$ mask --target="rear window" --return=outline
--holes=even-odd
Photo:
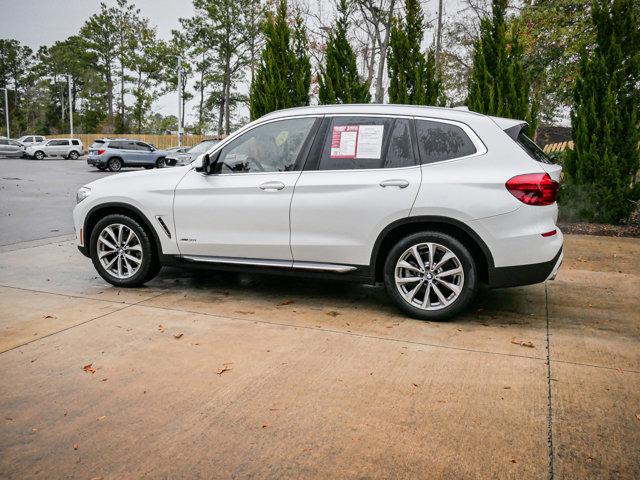
[[[553,162],[549,156],[531,139],[527,136],[521,131],[518,135],[516,141],[527,153],[530,157],[539,162],[548,164],[552,164]]]
[[[94,140],[94,141],[91,146],[91,148],[99,148],[103,146],[105,142],[102,140]]]
[[[469,137],[461,127],[448,123],[425,120],[416,120],[416,129],[418,140],[418,144],[422,163],[426,164],[468,156],[476,153],[477,151],[475,146]]]

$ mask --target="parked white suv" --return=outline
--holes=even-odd
[[[495,288],[531,284],[553,278],[562,260],[563,235],[556,225],[558,208],[555,202],[561,168],[551,163],[539,148],[520,132],[526,123],[453,109],[391,105],[342,105],[298,108],[271,113],[237,131],[188,166],[107,177],[80,188],[73,217],[80,251],[91,259],[100,275],[115,286],[136,287],[152,279],[163,265],[206,266],[219,269],[254,269],[303,273],[370,283],[383,282],[392,300],[409,315],[424,319],[446,319],[469,306],[481,281]]]
[[[52,139],[40,144],[32,145],[26,148],[25,152],[28,157],[40,160],[46,157],[61,157],[65,159],[77,160],[84,152],[84,147],[82,143],[79,139]]]

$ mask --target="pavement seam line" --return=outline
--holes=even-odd
[[[553,434],[553,418],[552,399],[551,376],[550,334],[549,327],[549,316],[548,289],[547,282],[545,282],[545,306],[546,328],[546,349],[547,357],[546,361],[547,369],[547,432],[548,458],[549,480],[554,480],[554,457]]]
[[[120,308],[117,309],[86,320],[82,322],[69,326],[57,331],[50,333],[15,346],[2,351],[0,351],[0,355],[23,347],[36,342],[53,336],[67,331],[105,317],[112,314],[134,306],[143,301],[148,300],[146,299],[139,302],[131,304],[126,304]],[[162,295],[165,292],[159,294],[152,298]]]
[[[25,241],[16,242],[2,245],[0,245],[0,254],[23,250],[33,248],[50,245],[55,243],[64,242],[72,242],[76,234],[72,233],[56,236],[46,237]],[[50,242],[44,243],[40,243],[36,245],[29,245],[22,247],[18,247],[19,245],[27,243],[32,243],[56,238],[59,240],[53,240]],[[7,250],[3,249],[7,248]]]
[[[436,344],[432,344],[394,338],[389,338],[343,331],[276,322],[264,320],[243,318],[210,313],[206,312],[179,309],[154,305],[141,305],[147,301],[152,300],[163,295],[168,292],[163,292],[145,299],[133,303],[103,299],[88,296],[74,295],[57,292],[38,290],[8,285],[0,284],[0,288],[16,289],[36,293],[52,295],[117,304],[122,304],[128,306],[141,306],[169,311],[197,314],[212,317],[230,320],[304,329],[315,330],[324,332],[391,341],[412,344],[428,346],[439,348],[466,351],[473,353],[482,353],[537,360],[548,360],[544,357],[538,357],[497,352],[477,350]],[[640,371],[631,369],[623,369],[615,367],[562,360],[554,360],[549,358],[550,363],[566,364],[585,367],[609,370],[614,370],[619,372],[640,374]],[[120,310],[114,310],[113,313]]]

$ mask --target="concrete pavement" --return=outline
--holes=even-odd
[[[640,240],[566,236],[566,261],[556,281],[544,285],[482,292],[471,312],[450,323],[429,323],[405,318],[391,306],[381,288],[279,277],[166,270],[145,288],[125,290],[107,286],[66,237],[0,247],[0,478],[572,478],[639,478],[640,470]]]

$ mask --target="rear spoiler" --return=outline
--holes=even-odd
[[[501,117],[497,117],[489,116],[507,135],[514,140],[516,140],[521,130],[528,125],[526,121],[506,118]]]

